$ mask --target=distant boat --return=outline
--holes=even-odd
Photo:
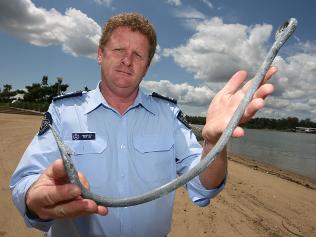
[[[316,128],[306,127],[296,127],[295,130],[295,132],[308,133],[316,133]]]

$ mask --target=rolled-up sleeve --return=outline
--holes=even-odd
[[[191,129],[186,126],[179,119],[175,118],[175,152],[177,167],[177,172],[179,176],[187,172],[191,169],[198,164],[201,158],[202,150],[201,146],[197,140]],[[206,189],[201,183],[199,176],[197,176],[190,181],[186,184],[186,188],[188,192],[190,198],[193,203],[201,207],[207,206],[210,202],[210,200],[223,190],[226,182],[226,177],[223,181],[217,188],[213,189]]]
[[[197,176],[189,182],[187,183],[186,188],[188,191],[189,196],[192,201],[192,202],[201,207],[205,207],[205,206],[209,205],[211,199],[213,198],[222,191],[225,186],[226,182],[226,177],[223,181],[219,186],[214,189],[205,189],[205,188],[201,183],[199,176]],[[192,163],[192,167],[191,168],[196,165],[199,161],[199,159],[195,159]]]
[[[53,221],[48,221],[42,220],[38,218],[32,218],[27,215],[25,200],[25,196],[28,190],[33,183],[38,179],[41,174],[54,160],[58,159],[60,155],[59,155],[57,146],[50,131],[47,131],[46,133],[40,136],[37,135],[36,134],[24,153],[18,165],[11,178],[10,183],[10,189],[12,194],[12,198],[13,202],[19,211],[25,222],[28,227],[33,227],[43,231],[48,231]],[[54,109],[50,106],[50,112],[54,118]]]
[[[48,231],[53,222],[54,221],[48,221],[42,220],[38,218],[32,218],[27,215],[27,213],[25,201],[25,196],[27,191],[32,184],[38,179],[39,175],[40,174],[35,174],[37,175],[30,175],[27,177],[23,178],[17,183],[13,186],[10,186],[12,191],[12,198],[14,203],[24,219],[24,221],[27,227],[33,227],[46,232]]]

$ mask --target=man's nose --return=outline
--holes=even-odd
[[[129,66],[132,64],[133,57],[132,53],[128,52],[126,52],[123,57],[121,61],[124,65]]]

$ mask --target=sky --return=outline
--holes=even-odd
[[[57,77],[63,77],[63,82],[69,85],[67,92],[83,90],[86,85],[89,89],[94,89],[100,79],[100,69],[96,59],[98,43],[102,29],[108,18],[121,12],[137,12],[148,18],[154,24],[158,37],[158,44],[155,56],[151,66],[141,85],[144,90],[149,93],[153,91],[177,99],[180,107],[188,115],[205,116],[210,101],[236,71],[247,70],[249,79],[253,77],[274,41],[274,33],[280,25],[291,17],[298,19],[298,27],[294,34],[281,49],[273,64],[279,68],[278,74],[271,79],[276,91],[267,99],[265,108],[257,113],[257,117],[279,118],[296,117],[316,121],[316,5],[316,1],[308,0],[181,0],[75,0],[52,1],[48,0],[0,0],[0,90],[6,84],[12,85],[13,89],[23,89],[27,85],[41,82],[43,76],[47,75],[49,84],[55,83]]]

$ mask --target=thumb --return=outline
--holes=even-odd
[[[239,138],[244,136],[245,134],[245,133],[244,129],[238,126],[234,129],[234,130],[232,134],[232,137],[235,138]]]
[[[61,159],[57,159],[59,160],[56,160],[46,169],[45,174],[47,176],[51,179],[55,180],[59,180],[64,179],[68,180],[68,177],[64,167],[63,162]]]

